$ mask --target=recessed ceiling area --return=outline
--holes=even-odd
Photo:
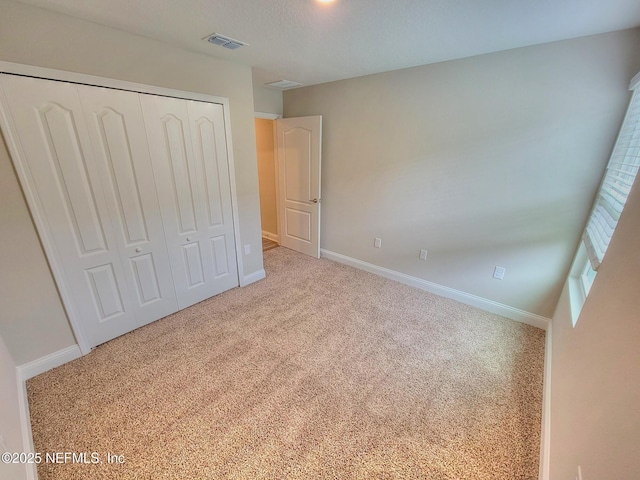
[[[636,0],[612,0],[597,2],[590,0],[539,0],[526,2],[509,0],[338,0],[330,4],[322,4],[314,0],[108,0],[22,0],[25,3],[141,35],[192,51],[252,66],[254,85],[262,85],[285,78],[309,85],[521,47],[640,26],[640,2]],[[234,50],[214,47],[203,39],[212,32],[220,32],[250,45]]]

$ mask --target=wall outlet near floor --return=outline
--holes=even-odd
[[[425,249],[421,249],[420,252],[419,258],[422,260],[426,260],[427,258],[427,250]]]
[[[381,238],[375,238],[374,241],[374,247],[377,248],[381,248],[382,241]]]
[[[246,244],[245,246],[244,244],[244,254],[247,255],[251,254],[251,249],[250,244]]]
[[[506,271],[507,270],[503,267],[496,266],[494,270],[493,277],[493,278],[501,280],[503,279]]]

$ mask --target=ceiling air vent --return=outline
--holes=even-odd
[[[265,84],[265,86],[281,89],[286,89],[300,86],[302,85],[301,83],[288,80],[281,80],[277,81]]]
[[[204,38],[212,44],[224,47],[228,49],[234,50],[249,44],[231,38],[220,34],[214,33]]]

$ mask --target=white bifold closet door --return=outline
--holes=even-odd
[[[235,259],[235,246],[223,112],[222,105],[157,96],[141,95],[141,101],[149,142],[174,279],[179,307],[183,308],[238,285],[237,265]]]
[[[79,93],[94,155],[104,191],[113,237],[123,265],[125,283],[137,326],[143,325],[176,311],[177,305],[163,226],[161,220],[149,151],[140,104],[136,93],[96,87],[77,86]]]
[[[74,317],[91,347],[95,346],[238,284],[231,211],[224,119],[218,116],[218,105],[196,102],[168,99],[170,103],[180,104],[186,115],[154,118],[141,106],[150,103],[163,103],[164,98],[124,91],[9,75],[0,75],[3,102],[8,109],[11,129],[17,141],[24,187],[30,191],[31,207],[35,216],[69,314]],[[169,134],[159,137],[154,132],[154,120]],[[188,121],[192,109],[194,122]],[[148,138],[145,121],[152,136]]]

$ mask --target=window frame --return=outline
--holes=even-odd
[[[573,261],[567,281],[572,322],[572,326],[575,327],[583,307],[589,294],[598,272],[597,265],[594,267],[592,260],[587,250],[588,248],[584,238],[593,212],[598,204],[596,196],[596,200],[590,209],[589,216]],[[618,133],[612,152],[612,157],[617,148],[620,138],[620,134],[625,126],[628,113],[633,106],[634,99],[640,103],[640,89],[640,72],[633,77],[630,83],[629,88],[632,94],[628,104],[624,119]],[[609,160],[601,182],[601,184],[596,195],[600,195],[602,185],[606,180],[611,160]],[[640,178],[640,172],[636,175]]]
[[[569,291],[569,298],[572,326],[575,327],[589,292],[583,287],[582,277],[586,264],[590,264],[590,260],[587,254],[585,245],[581,240],[573,262],[567,282]]]
[[[581,274],[580,275],[580,280],[583,291],[585,298],[587,297],[589,293],[594,281],[597,274],[597,271],[593,269],[591,261],[587,258],[583,265]]]

